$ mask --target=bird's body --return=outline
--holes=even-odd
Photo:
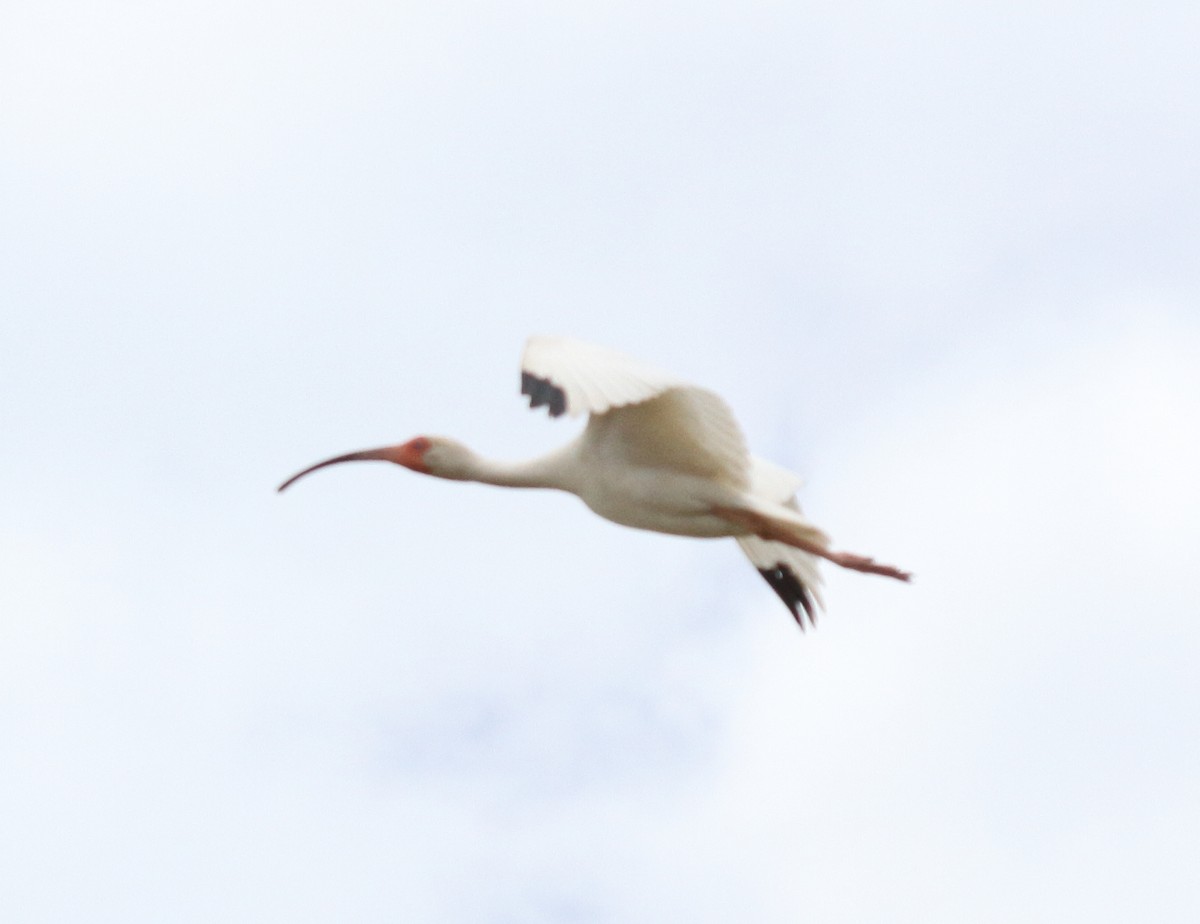
[[[852,569],[908,580],[907,573],[861,556],[830,550],[828,536],[804,519],[794,496],[800,481],[794,474],[748,453],[742,433],[725,402],[716,395],[606,349],[566,338],[536,337],[528,341],[522,363],[522,392],[530,397],[532,407],[547,405],[552,416],[589,414],[588,424],[579,436],[555,452],[526,462],[505,463],[488,460],[447,437],[418,437],[402,445],[338,456],[306,469],[282,484],[280,491],[310,471],[338,462],[371,459],[392,461],[419,472],[453,480],[475,481],[499,486],[559,489],[576,495],[596,514],[621,525],[669,534],[703,538],[734,537],[801,626],[815,618],[814,600],[819,606],[817,558],[824,558]]]
[[[736,493],[725,487],[693,475],[680,475],[652,468],[633,468],[627,469],[599,468],[597,476],[584,482],[576,493],[591,510],[601,517],[625,526],[674,535],[702,538],[726,537],[732,535],[729,522],[712,512],[714,507],[735,501]]]

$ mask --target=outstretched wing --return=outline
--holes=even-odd
[[[530,407],[548,406],[550,415],[556,417],[566,413],[573,417],[585,414],[603,414],[612,409],[648,400],[671,388],[686,385],[682,381],[657,369],[609,349],[570,338],[539,336],[527,340],[521,364],[521,393],[530,396]]]
[[[743,435],[726,403],[717,395],[612,350],[568,338],[535,336],[527,342],[522,362],[522,393],[530,396],[530,407],[548,406],[551,416],[591,414],[584,440],[590,451],[629,466],[659,468],[716,480],[743,490],[749,485],[749,458]]]
[[[815,627],[817,609],[825,609],[819,590],[821,580],[816,557],[792,546],[751,535],[737,538],[738,543],[751,562],[788,608],[801,629],[805,628],[805,618]],[[794,494],[802,482],[796,475],[774,464],[755,457],[751,459],[751,494],[764,500],[779,503],[799,513],[800,508]]]

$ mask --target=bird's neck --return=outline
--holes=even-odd
[[[467,480],[504,487],[529,488],[546,488],[573,491],[574,487],[570,479],[569,446],[562,450],[535,459],[513,462],[495,460],[473,454],[472,463],[466,474]]]

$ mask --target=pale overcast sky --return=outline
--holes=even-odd
[[[1200,827],[1200,488],[1200,8],[1194,3],[788,3],[18,2],[0,12],[0,798],[0,905],[11,922],[843,922],[1198,921],[1197,831]],[[826,569],[828,613],[805,635],[733,545],[641,534],[600,521],[570,497],[438,482],[380,465],[331,470],[278,497],[273,487],[297,468],[339,452],[443,432],[499,457],[534,455],[568,439],[578,426],[524,410],[516,368],[525,336],[567,333],[623,350],[725,394],[757,451],[805,474],[805,508],[841,545],[914,570],[913,586]]]

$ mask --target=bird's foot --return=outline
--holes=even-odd
[[[906,582],[911,580],[912,574],[889,565],[880,564],[868,557],[846,552],[830,552],[827,557],[832,562],[848,569],[885,576]]]

